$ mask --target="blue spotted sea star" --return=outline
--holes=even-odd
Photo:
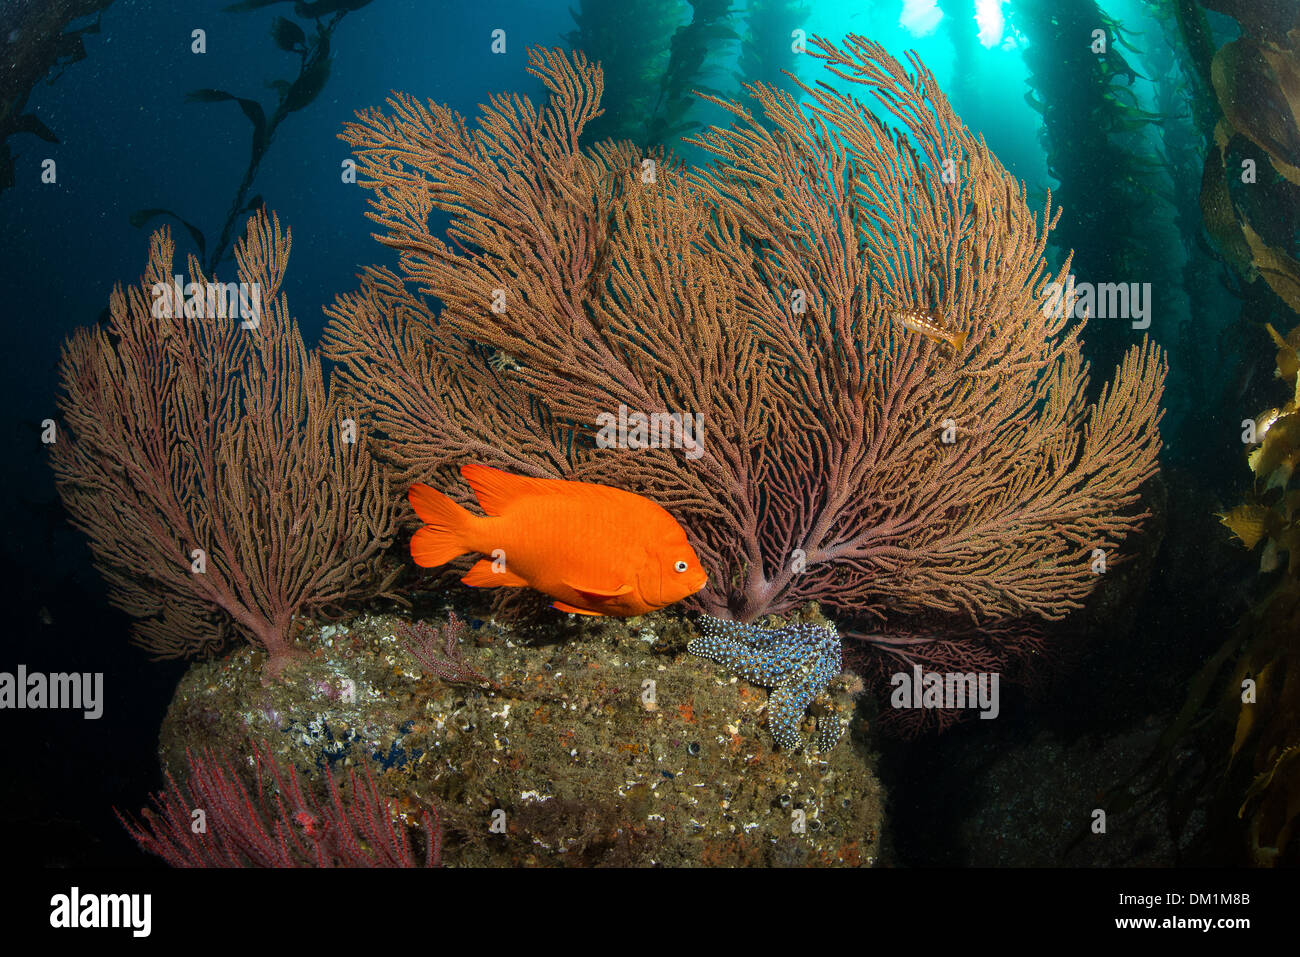
[[[705,616],[698,620],[702,636],[689,641],[687,650],[723,665],[740,677],[771,690],[768,701],[768,722],[772,735],[780,746],[793,750],[804,744],[799,727],[807,707],[842,670],[841,638],[833,624],[818,625],[796,622],[777,628],[768,628]],[[831,715],[817,718],[818,744],[821,751],[829,751],[838,741],[841,731],[839,719]]]

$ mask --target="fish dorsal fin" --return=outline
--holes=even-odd
[[[498,516],[513,501],[524,496],[555,493],[558,489],[556,480],[540,479],[516,475],[488,466],[470,463],[461,467],[460,474],[468,482],[485,513],[490,516]]]
[[[576,585],[568,581],[563,581],[562,583],[584,597],[596,601],[603,601],[631,593],[633,589],[633,585],[625,583],[612,590],[606,589],[598,589]]]

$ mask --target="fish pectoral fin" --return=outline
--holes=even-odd
[[[631,593],[633,589],[633,585],[625,583],[612,590],[578,586],[565,580],[562,584],[576,592],[584,598],[588,598],[595,602],[600,602]]]
[[[563,612],[592,616],[601,616],[602,613],[574,606],[564,602],[556,601],[550,606]]]
[[[475,564],[461,580],[463,584],[476,587],[526,587],[530,584],[525,579],[503,567],[499,570],[494,569],[494,560],[482,559]]]

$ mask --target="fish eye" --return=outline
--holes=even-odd
[[[678,560],[674,566],[676,572],[683,573],[688,570],[688,563],[683,560]]]

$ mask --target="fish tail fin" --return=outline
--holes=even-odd
[[[444,494],[422,484],[416,484],[408,491],[408,500],[425,525],[415,533],[411,541],[411,555],[416,564],[422,567],[434,567],[442,565],[473,550],[465,541],[476,516]]]
[[[962,350],[966,342],[969,335],[969,330],[964,330],[956,335],[953,342],[954,353],[960,353]]]

